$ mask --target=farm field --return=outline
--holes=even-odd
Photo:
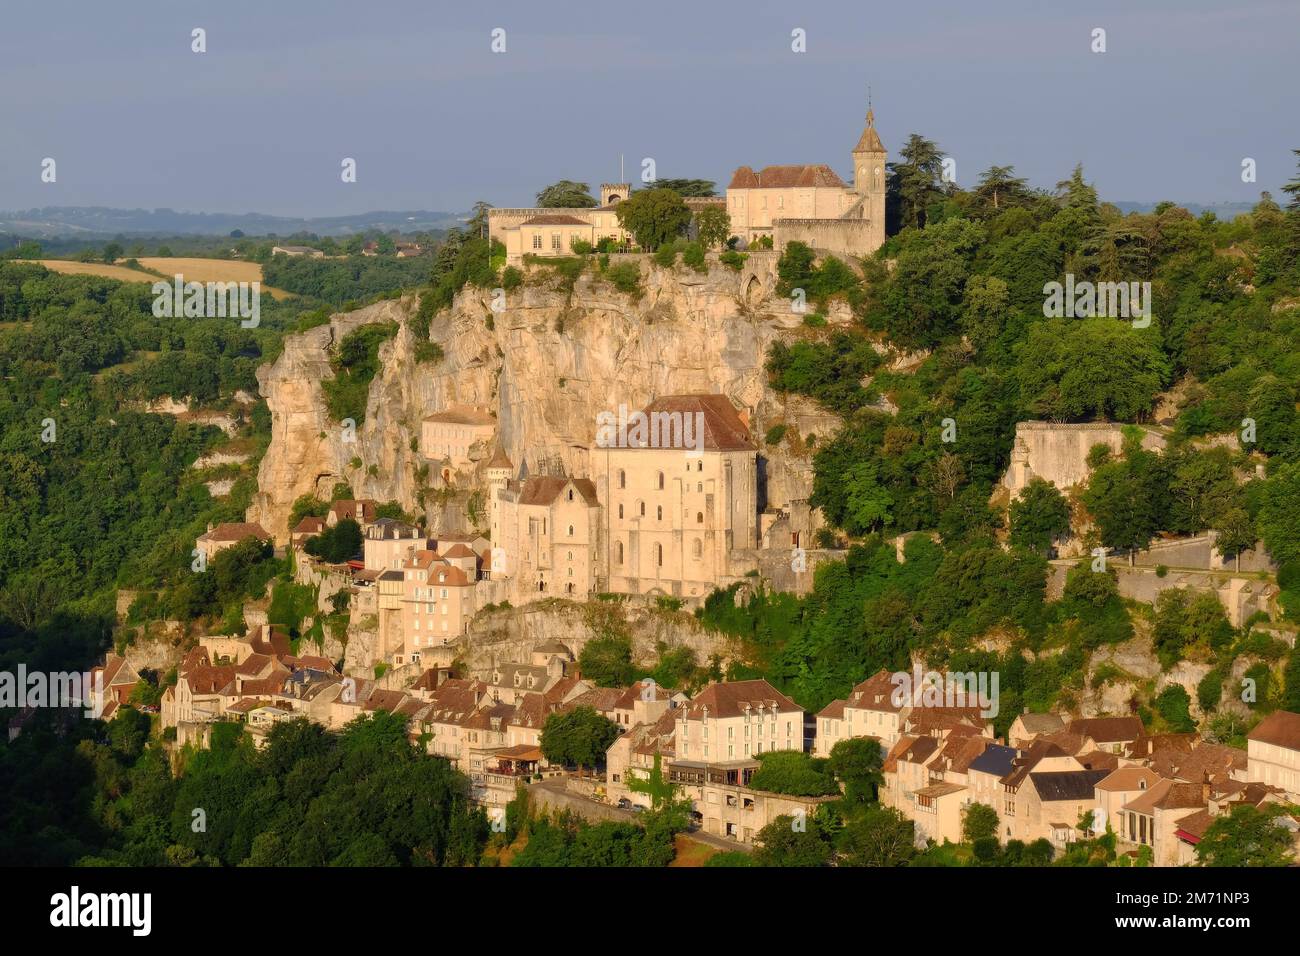
[[[140,271],[120,266],[102,263],[49,259],[36,260],[48,269],[61,274],[94,275],[129,282],[154,282],[156,278]]]
[[[178,257],[142,257],[137,260],[145,268],[170,276],[180,273],[188,281],[206,282],[210,281],[263,282],[262,266],[258,263],[236,260]],[[277,299],[287,298],[291,293],[263,285],[264,290]]]
[[[182,257],[141,257],[136,260],[145,268],[168,278],[180,273],[188,281],[206,282],[211,281],[262,282],[262,269],[260,264],[246,261]],[[88,274],[129,282],[155,282],[159,277],[148,273],[118,265],[55,259],[36,260],[52,271],[64,274]],[[292,293],[264,285],[262,289],[276,299],[287,299]]]

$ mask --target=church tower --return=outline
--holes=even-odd
[[[874,112],[869,103],[866,118],[866,126],[852,154],[854,165],[854,191],[861,197],[862,205],[861,217],[870,221],[873,248],[877,248],[884,243],[887,153],[874,126]]]

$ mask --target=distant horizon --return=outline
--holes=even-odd
[[[243,216],[249,208],[284,218],[361,215],[373,210],[467,210],[479,199],[500,207],[527,204],[548,183],[567,178],[595,184],[615,178],[621,153],[633,182],[651,157],[659,178],[710,178],[722,189],[735,167],[822,162],[843,173],[863,124],[870,89],[881,137],[892,161],[912,131],[934,140],[957,164],[957,184],[969,188],[990,165],[1011,165],[1032,184],[1051,186],[1080,163],[1102,197],[1213,197],[1195,205],[1251,202],[1294,177],[1300,132],[1287,126],[1300,76],[1293,38],[1300,34],[1300,6],[1280,0],[1249,0],[1225,10],[1210,0],[1100,0],[1086,9],[1049,10],[1031,0],[1003,0],[992,10],[950,0],[920,0],[907,7],[872,8],[842,0],[812,0],[796,8],[664,2],[654,14],[578,0],[559,9],[507,0],[486,8],[381,0],[362,10],[346,0],[317,0],[309,9],[232,0],[218,8],[191,9],[163,0],[138,0],[129,8],[51,0],[8,8],[0,46],[0,84],[12,93],[0,101],[0,208],[18,211],[51,207],[194,210]],[[356,159],[357,182],[341,182],[340,164]],[[41,182],[43,159],[57,160],[57,181]],[[506,30],[507,51],[493,54],[491,33]],[[1257,182],[1241,181],[1241,162],[1257,163]],[[195,28],[206,30],[206,52],[190,49]],[[1095,29],[1106,30],[1106,53],[1091,51]],[[795,30],[806,31],[806,52],[791,50]]]

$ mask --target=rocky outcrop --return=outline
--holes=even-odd
[[[685,268],[662,269],[643,259],[640,298],[625,295],[588,270],[570,291],[534,273],[526,284],[506,295],[504,312],[492,311],[493,291],[468,287],[430,321],[430,337],[444,352],[438,363],[416,362],[416,341],[408,323],[418,303],[413,295],[333,316],[328,324],[288,337],[280,357],[257,374],[272,417],[272,440],[259,468],[259,491],[248,513],[284,543],[292,501],[306,493],[327,497],[335,482],[348,481],[357,497],[399,501],[407,511],[425,514],[434,530],[465,528],[468,494],[486,492],[482,474],[445,475],[419,455],[419,427],[423,417],[457,404],[489,408],[499,420],[497,437],[517,469],[563,468],[569,474],[586,475],[598,412],[640,408],[657,395],[692,392],[721,392],[746,411],[761,449],[766,505],[777,508],[808,495],[812,476],[810,451],[798,441],[763,447],[766,429],[781,422],[801,435],[828,437],[838,422],[809,402],[789,400],[769,389],[763,363],[772,340],[810,334],[784,301],[766,298],[771,282],[761,283],[762,295],[742,301],[741,280],[751,289],[756,277],[715,265],[704,275]],[[371,385],[365,419],[352,437],[327,414],[320,382],[331,377],[330,352],[347,333],[367,323],[401,322],[401,332],[380,348],[381,370]]]

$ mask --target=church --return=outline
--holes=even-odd
[[[766,166],[757,172],[749,166],[740,166],[734,173],[725,194],[732,233],[740,238],[742,247],[768,238],[779,252],[791,241],[800,241],[820,251],[857,258],[871,254],[885,242],[886,151],[874,126],[874,112],[869,106],[864,130],[851,153],[853,164],[853,186],[846,185],[830,166],[823,164]]]

